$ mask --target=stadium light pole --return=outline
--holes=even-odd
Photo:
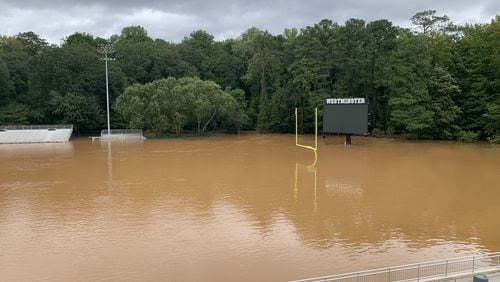
[[[97,50],[99,53],[104,55],[104,57],[100,59],[105,61],[105,66],[106,86],[106,90],[107,112],[107,128],[108,138],[110,135],[110,115],[109,98],[108,67],[108,61],[114,60],[113,58],[109,58],[108,55],[114,52],[114,48],[112,44],[108,43],[104,43],[106,44],[100,44],[97,46]]]

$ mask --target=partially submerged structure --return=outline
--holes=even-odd
[[[91,137],[92,141],[99,140],[106,140],[104,141],[111,140],[109,141],[116,140],[122,141],[125,140],[142,140],[146,139],[143,135],[142,129],[103,129],[101,132],[101,136],[93,137]]]
[[[0,144],[32,143],[56,143],[69,141],[73,131],[73,125],[9,125],[5,126],[0,126]]]

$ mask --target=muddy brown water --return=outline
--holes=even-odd
[[[242,134],[196,139],[148,140],[141,142],[94,143],[84,138],[63,144],[0,145],[0,280],[5,281],[247,281],[282,281],[482,253],[500,251],[500,147],[486,144],[462,144],[450,142],[416,142],[368,138],[353,138],[353,146],[345,147],[339,137],[320,140],[318,163],[312,167],[313,153],[294,146],[294,135],[270,135]],[[312,138],[304,136],[304,143]]]

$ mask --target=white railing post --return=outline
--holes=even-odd
[[[421,280],[420,279],[420,264],[418,264],[417,271],[417,281]]]
[[[475,258],[473,255],[472,262],[472,273],[474,273],[475,265]]]
[[[446,270],[445,277],[447,277],[448,273],[448,260],[446,260]]]
[[[390,282],[391,280],[391,270],[389,267],[388,272],[388,281]]]

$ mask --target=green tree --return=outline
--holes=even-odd
[[[201,78],[207,80],[212,80],[223,87],[240,88],[242,83],[240,77],[243,76],[245,70],[242,62],[233,52],[233,41],[227,41],[223,42],[215,42],[210,56],[207,56],[204,60],[201,66]]]
[[[4,105],[8,102],[11,97],[11,91],[12,89],[10,77],[8,69],[0,53],[0,105]]]
[[[89,130],[96,130],[101,128],[104,124],[104,114],[102,109],[99,105],[98,100],[92,96],[83,96],[72,93],[68,93],[63,96],[54,91],[50,91],[50,99],[51,113],[53,116],[53,121],[57,123],[69,124],[73,124],[76,131]]]
[[[145,85],[135,84],[126,88],[124,93],[117,99],[115,109],[120,113],[131,128],[140,128],[146,130],[148,133],[157,134],[164,132],[168,127],[168,119],[166,115],[162,110],[160,106],[160,102],[157,96],[160,93],[154,83],[149,83]]]
[[[425,34],[431,34],[437,32],[445,32],[451,29],[453,25],[452,24],[448,16],[445,15],[441,16],[436,15],[436,10],[425,10],[417,13],[410,19],[416,30],[421,32]]]
[[[489,24],[483,24],[467,25],[462,28],[463,35],[455,45],[455,62],[454,71],[463,94],[454,97],[456,102],[462,109],[460,121],[460,125],[464,130],[474,132],[480,133],[482,137],[490,136],[492,131],[487,129],[491,115],[487,113],[496,107],[490,105],[499,102],[500,84],[500,61],[498,57],[500,54],[500,48],[496,45],[500,44],[500,23],[499,16]]]
[[[0,124],[9,125],[14,125],[18,124],[22,125],[24,124],[28,124],[29,110],[29,106],[15,102],[12,102],[7,104],[0,107]]]
[[[290,77],[285,91],[290,93],[292,97],[281,97],[281,99],[275,98],[274,102],[277,107],[281,105],[290,109],[296,107],[300,110],[299,119],[299,127],[301,134],[306,130],[311,131],[314,127],[314,120],[304,113],[310,112],[316,107],[323,104],[324,99],[332,95],[336,79],[337,62],[332,54],[335,47],[335,39],[338,32],[338,25],[329,20],[322,20],[320,23],[304,28],[296,38],[292,37],[293,43],[293,56],[287,67]],[[287,128],[287,132],[293,130],[291,126],[293,120],[291,119],[290,111],[282,113],[283,122],[281,128]]]
[[[495,101],[497,102],[488,104],[487,108],[487,112],[483,115],[486,120],[485,129],[486,132],[489,136],[491,141],[495,143],[500,143],[500,101]]]
[[[194,76],[198,74],[198,70],[183,58],[181,55],[180,49],[178,45],[173,44],[159,41],[155,41],[154,46],[154,52],[152,60],[152,65],[151,69],[150,74],[151,79],[156,80],[167,77],[173,77],[178,78],[188,76]]]
[[[170,76],[169,78],[155,81],[154,83],[156,84],[159,102],[160,107],[167,118],[169,126],[169,129],[175,131],[176,134],[180,134],[183,127],[187,122],[189,114],[190,106],[190,95],[183,95],[175,88],[184,82],[182,81],[178,81]]]
[[[450,74],[444,69],[432,64],[432,57],[429,51],[429,38],[424,35],[413,36],[408,34],[401,34],[398,47],[393,56],[388,76],[392,77],[389,81],[390,95],[389,104],[391,113],[390,124],[395,130],[402,130],[403,132],[415,134],[422,138],[431,138],[450,139],[457,133],[458,129],[456,122],[460,109],[455,104],[451,97],[460,91],[456,82]]]
[[[214,119],[217,115],[222,113],[227,109],[228,97],[232,99],[232,98],[229,94],[222,91],[219,85],[212,81],[204,81],[198,78],[183,78],[178,81],[178,86],[175,87],[174,92],[176,92],[178,96],[188,97],[187,101],[190,103],[190,112],[194,116],[197,127],[197,133],[200,134],[206,131],[207,127]]]
[[[73,45],[79,45],[83,44],[88,45],[92,47],[96,47],[96,41],[93,35],[86,33],[77,32],[70,35],[64,39],[62,46]]]
[[[45,48],[49,45],[48,44],[45,40],[45,39],[40,38],[37,34],[31,31],[26,32],[20,33],[16,35],[16,39],[20,42],[24,51],[28,52],[33,55],[41,52]]]
[[[147,32],[144,27],[140,26],[129,26],[123,28],[119,37],[119,40],[123,40],[131,42],[152,42],[153,40],[149,37]]]
[[[386,20],[379,20],[368,23],[366,27],[368,35],[367,41],[368,63],[369,67],[368,88],[369,107],[373,117],[373,122],[372,127],[377,128],[380,124],[385,131],[387,128],[387,122],[388,118],[386,108],[388,107],[387,103],[388,90],[385,86],[385,81],[390,78],[385,75],[384,68],[387,64],[394,48],[396,48],[396,42],[397,28],[393,26],[391,22]]]
[[[485,91],[489,92],[486,112],[484,115],[485,119],[485,133],[489,136],[490,140],[496,143],[500,143],[500,17],[498,14],[486,29],[486,45],[489,53],[490,59],[487,65],[487,76],[491,82],[489,89]]]
[[[239,133],[244,127],[248,125],[249,119],[247,113],[247,103],[245,100],[245,94],[243,90],[239,89],[233,89],[229,88],[224,91],[232,97],[232,99],[228,99],[225,110],[222,115],[223,121],[222,120],[223,127],[229,132],[234,132]]]
[[[337,43],[337,50],[334,54],[339,67],[337,85],[334,96],[347,97],[363,97],[368,98],[368,87],[367,89],[369,75],[367,71],[369,67],[368,52],[366,47],[367,37],[368,36],[364,21],[359,19],[350,19],[339,29]]]
[[[196,68],[198,74],[201,78],[205,78],[203,73],[207,71],[205,68],[206,61],[209,57],[213,56],[214,48],[214,37],[205,31],[201,30],[193,31],[188,37],[185,37],[179,46],[180,53],[183,59],[189,63],[192,66]]]
[[[120,40],[115,43],[116,52],[114,56],[117,60],[112,64],[117,64],[126,77],[127,83],[128,85],[136,83],[146,83],[152,81],[153,79],[152,71],[155,64],[155,43],[151,41]]]
[[[256,116],[257,128],[262,131],[269,131],[271,118],[272,109],[270,103],[272,94],[282,86],[281,75],[280,75],[283,70],[282,57],[282,38],[274,36],[268,32],[259,32],[256,30],[250,30],[251,33],[242,36],[246,39],[244,50],[254,55],[248,60],[248,68],[246,74],[241,78],[250,92],[250,105],[258,115]]]
[[[17,37],[2,37],[0,40],[0,104],[2,101],[6,104],[9,102],[16,102],[24,104],[29,104],[30,102],[27,96],[28,88],[28,82],[29,62],[32,56],[32,54],[25,49]]]
[[[175,130],[176,133],[180,133],[184,125],[189,122],[189,117],[193,117],[198,134],[205,132],[210,124],[218,117],[229,117],[235,109],[236,100],[228,93],[222,91],[219,85],[211,81],[204,81],[198,78],[188,77],[179,79],[171,78],[157,80],[143,85],[136,84],[128,87],[122,95],[118,99],[115,107],[131,127],[136,127],[144,129],[153,134],[159,134],[169,130]]]

